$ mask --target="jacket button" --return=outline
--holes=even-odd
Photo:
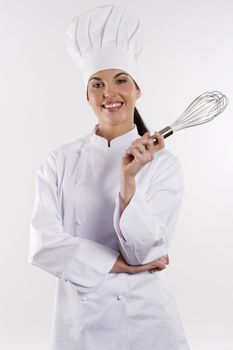
[[[122,298],[121,294],[120,296],[119,294],[117,297],[117,300],[121,300]]]
[[[86,302],[87,301],[87,297],[82,297],[82,302]]]
[[[82,219],[78,219],[76,222],[77,225],[79,225],[83,223],[83,220]]]
[[[81,180],[77,180],[76,183],[78,185],[82,184],[82,181]]]

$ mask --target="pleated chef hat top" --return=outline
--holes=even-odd
[[[82,13],[73,18],[65,34],[65,40],[68,51],[74,61],[79,67],[83,76],[85,88],[87,87],[88,81],[91,75],[101,70],[108,69],[119,69],[127,72],[135,81],[140,88],[141,78],[141,72],[137,65],[138,58],[143,49],[143,33],[138,19],[127,11],[123,6],[112,4],[95,7],[89,11]]]

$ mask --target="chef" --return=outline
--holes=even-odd
[[[163,136],[156,132],[157,144],[148,138],[150,134],[135,106],[137,100],[141,95],[140,85],[141,79],[137,63],[138,56],[142,50],[142,32],[139,21],[123,7],[111,4],[98,7],[74,17],[65,35],[68,51],[81,70],[88,102],[99,120],[90,133],[58,147],[48,154],[36,172],[35,181],[35,202],[32,216],[30,236],[29,262],[57,277],[57,284],[51,338],[51,350],[190,350],[177,307],[166,277],[166,267],[168,263],[168,254],[182,200],[183,188],[182,172],[178,158],[165,148]]]

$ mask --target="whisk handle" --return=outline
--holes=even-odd
[[[169,126],[168,126],[164,128],[159,131],[160,134],[165,138],[166,138],[173,134],[173,129]],[[149,136],[149,138],[153,139],[155,144],[157,143],[157,140],[154,135],[150,135],[152,136]]]

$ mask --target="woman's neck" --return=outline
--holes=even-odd
[[[96,135],[98,135],[106,139],[110,142],[113,139],[127,133],[128,132],[134,128],[134,124],[128,126],[117,128],[119,127],[115,126],[108,128],[107,129],[100,126],[98,126],[98,128],[96,132]]]

